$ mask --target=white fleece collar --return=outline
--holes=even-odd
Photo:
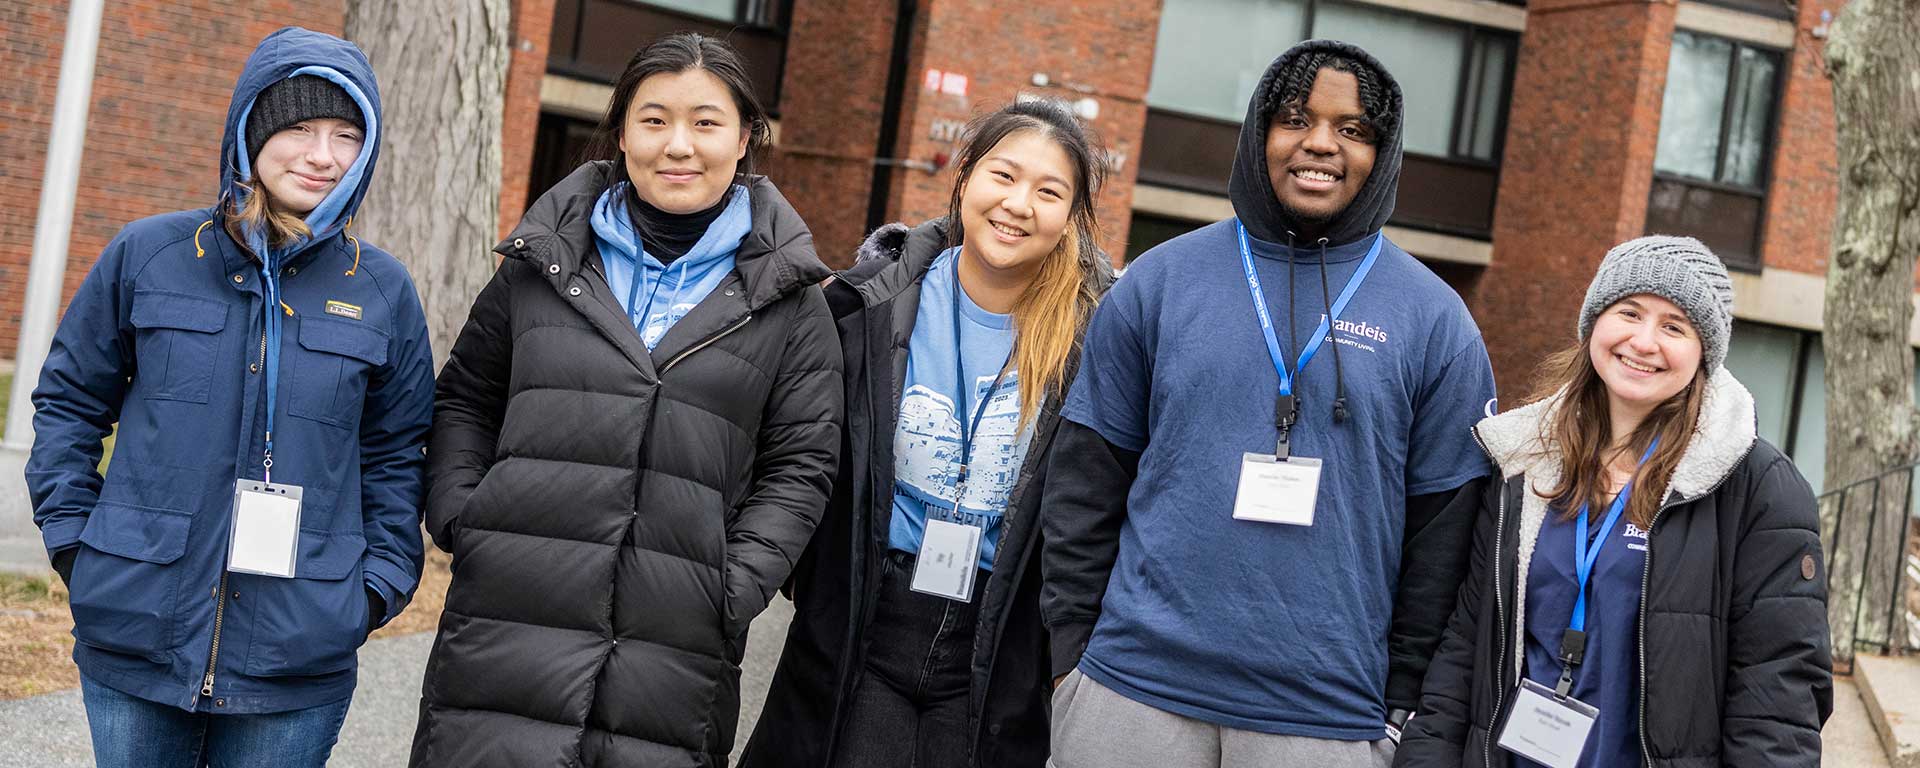
[[[1750,392],[1722,366],[1709,377],[1703,407],[1689,444],[1668,483],[1669,496],[1690,499],[1704,494],[1719,484],[1747,454],[1757,437],[1756,409]],[[1551,414],[1560,406],[1565,393],[1480,421],[1473,430],[1504,478],[1526,473],[1530,482],[1545,488],[1558,482],[1557,452],[1545,432]]]
[[[1503,479],[1525,475],[1516,545],[1516,586],[1513,637],[1524,626],[1528,573],[1535,545],[1548,513],[1548,500],[1534,491],[1556,487],[1561,479],[1555,448],[1544,431],[1552,414],[1564,401],[1564,391],[1544,400],[1481,420],[1473,430]],[[1751,393],[1722,366],[1709,377],[1702,410],[1686,449],[1667,485],[1667,501],[1690,500],[1709,493],[1728,477],[1750,451],[1757,438],[1756,411]],[[1524,643],[1513,643],[1514,670],[1521,670],[1524,663]]]

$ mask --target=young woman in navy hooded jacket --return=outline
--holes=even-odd
[[[33,396],[35,441],[25,474],[51,562],[70,587],[78,667],[99,766],[324,766],[355,686],[357,648],[373,629],[401,611],[418,582],[423,552],[419,526],[425,438],[432,407],[432,359],[418,295],[399,261],[347,232],[372,178],[381,127],[377,85],[368,61],[354,45],[329,35],[288,27],[263,39],[240,72],[220,145],[220,196],[211,207],[152,216],[127,225],[102,253],[66,310]],[[289,577],[229,571],[237,482],[269,480],[303,489]],[[119,425],[110,473],[97,472],[103,438]]]

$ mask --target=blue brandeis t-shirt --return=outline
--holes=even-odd
[[[1337,740],[1372,740],[1384,737],[1387,643],[1399,573],[1407,496],[1451,490],[1491,470],[1468,429],[1491,409],[1495,383],[1480,334],[1456,292],[1390,241],[1306,370],[1295,374],[1300,413],[1291,435],[1292,455],[1324,459],[1314,523],[1310,528],[1232,519],[1242,454],[1275,450],[1274,407],[1279,385],[1250,296],[1232,219],[1172,239],[1136,259],[1097,310],[1064,415],[1124,449],[1142,452],[1138,473],[1128,494],[1117,559],[1081,671],[1122,695],[1166,711],[1233,728]],[[1294,250],[1248,238],[1289,370],[1323,315],[1318,249]],[[1327,251],[1328,294],[1337,295],[1373,242],[1366,238]],[[1337,343],[1350,416],[1342,424],[1332,422]],[[1288,268],[1298,303],[1288,307]],[[1298,330],[1289,342],[1288,315]]]
[[[991,571],[1001,524],[1011,492],[1021,470],[1033,429],[1018,427],[1020,401],[1017,371],[1001,372],[1015,343],[1012,316],[984,311],[960,290],[956,275],[958,246],[938,255],[922,282],[894,439],[895,489],[889,533],[890,548],[918,553],[928,517],[982,528],[979,568]],[[953,512],[961,449],[961,422],[956,403],[964,398],[968,427],[976,413],[981,413],[978,431],[972,438],[969,476],[957,517]],[[990,402],[980,402],[991,387],[994,391]]]
[[[1586,640],[1583,662],[1575,671],[1571,696],[1600,710],[1579,764],[1583,768],[1631,768],[1642,764],[1637,727],[1638,709],[1637,644],[1638,614],[1648,533],[1621,517],[1598,553],[1590,578],[1585,624]],[[1554,508],[1542,526],[1528,569],[1524,663],[1526,677],[1550,688],[1557,683],[1562,667],[1557,655],[1563,631],[1568,628],[1579,589],[1574,564],[1575,523]],[[1516,756],[1513,763],[1517,768],[1535,768],[1539,764]],[[1599,535],[1597,524],[1591,526],[1590,535]]]

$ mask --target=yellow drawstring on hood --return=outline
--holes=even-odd
[[[341,231],[354,246],[354,260],[352,266],[344,273],[347,277],[355,275],[360,260],[361,248],[356,238],[351,235],[349,231],[354,221],[350,217]]]
[[[203,258],[205,255],[205,250],[200,241],[200,236],[203,231],[215,222],[211,219],[201,224],[196,230],[194,234],[194,242],[196,249],[196,258]]]

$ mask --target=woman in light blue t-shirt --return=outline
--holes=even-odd
[[[960,150],[949,216],[910,229],[896,223],[880,230],[862,247],[857,264],[827,286],[845,353],[849,413],[845,457],[833,500],[792,582],[798,611],[763,716],[743,759],[743,766],[1041,766],[1047,755],[1048,646],[1039,615],[1038,506],[1046,450],[1077,363],[1078,343],[1097,299],[1112,280],[1110,264],[1098,248],[1094,203],[1106,155],[1067,106],[1050,100],[1012,104],[977,121]]]

